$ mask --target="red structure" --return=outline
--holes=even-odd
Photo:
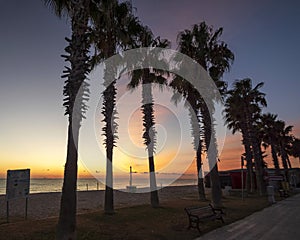
[[[223,188],[226,186],[231,186],[233,190],[234,189],[242,189],[242,181],[243,183],[243,188],[246,188],[246,183],[247,173],[245,168],[243,171],[243,173],[240,169],[238,170],[220,171],[219,174],[221,185],[222,189]],[[205,177],[205,187],[206,187],[210,188],[210,177],[209,172]],[[255,173],[254,175],[254,180],[255,178]],[[243,175],[243,180],[242,178]]]
[[[231,180],[231,185],[232,189],[242,189],[242,181],[243,183],[243,188],[246,188],[246,178],[247,176],[246,171],[240,172],[237,171],[233,172],[229,172]],[[243,175],[243,180],[242,178]]]
[[[243,181],[243,186],[244,190],[246,188],[247,176],[247,170],[243,168],[243,172],[241,169],[234,169],[236,170],[220,171],[219,174],[222,189],[226,186],[231,186],[233,190],[234,189],[242,189],[242,183]],[[272,182],[278,182],[287,181],[284,176],[285,172],[281,168],[281,172],[280,176],[275,174],[275,169],[265,169],[264,175],[264,179],[266,182],[266,184],[270,184]],[[300,187],[300,169],[298,168],[291,168],[288,172],[288,180],[290,185],[294,187]],[[205,187],[210,188],[210,177],[209,172],[205,177],[204,181],[205,183]],[[254,186],[256,189],[256,176],[254,171],[253,173],[253,177],[255,186]],[[243,176],[243,180],[242,181],[242,176]]]

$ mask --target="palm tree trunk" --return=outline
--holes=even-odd
[[[288,154],[287,156],[287,162],[290,169],[292,168],[292,167]]]
[[[104,208],[105,214],[111,215],[115,213],[114,208],[113,178],[113,149],[115,145],[115,135],[117,131],[117,127],[116,118],[117,111],[115,110],[116,104],[116,97],[117,91],[116,86],[116,66],[112,66],[111,64],[105,66],[104,79],[104,85],[106,88],[103,93],[103,109],[102,113],[104,116],[105,127],[103,129],[105,137],[106,153],[106,180],[105,197]],[[116,49],[117,45],[114,25],[113,20],[114,12],[112,4],[109,6],[113,9],[109,9],[108,14],[110,15],[111,21],[107,27],[111,28],[107,34],[107,48],[103,50],[105,59],[112,57],[116,53]]]
[[[198,183],[198,189],[199,199],[202,201],[206,201],[206,197],[205,193],[203,176],[202,171],[202,147],[200,139],[199,142],[198,148],[196,154],[197,169]]]
[[[247,192],[249,193],[253,193],[254,191],[254,184],[253,167],[252,158],[251,147],[248,139],[247,138],[246,136],[245,138],[243,133],[243,142],[245,150],[246,156],[246,163],[247,171],[246,184]]]
[[[115,79],[107,87],[103,93],[104,103],[103,110],[102,112],[104,116],[105,127],[103,129],[106,137],[105,141],[106,149],[106,184],[105,195],[104,210],[106,214],[114,214],[114,206],[113,185],[113,164],[112,166],[113,158],[113,150],[115,141],[115,137],[114,135],[116,131],[117,125],[115,122],[115,113],[116,115],[115,106],[116,90],[115,83]],[[113,79],[114,78],[113,69],[106,69],[105,74],[105,81],[109,83],[109,79]]]
[[[252,146],[255,162],[256,176],[258,191],[261,196],[265,194],[266,192],[266,187],[264,179],[263,166],[263,161],[259,144],[255,137],[251,134]]]
[[[159,201],[156,181],[155,168],[154,158],[155,136],[156,133],[154,127],[155,122],[154,121],[153,99],[152,94],[152,85],[149,80],[148,72],[145,72],[145,78],[142,85],[142,101],[143,105],[142,106],[143,118],[144,132],[143,136],[144,140],[144,144],[147,146],[148,154],[149,169],[150,187],[150,195],[151,207],[155,208],[159,207]]]
[[[254,193],[255,185],[254,175],[253,170],[253,166],[252,157],[248,160],[247,161],[247,181],[246,179],[247,183],[247,192],[252,193]]]
[[[201,104],[201,110],[203,119],[205,144],[206,145],[208,161],[209,163],[210,175],[212,194],[212,203],[214,207],[222,207],[222,192],[220,180],[219,176],[217,163],[218,161],[217,140],[215,134],[214,125],[214,121],[213,117],[210,112],[206,102]],[[210,106],[213,106],[213,103],[210,103]],[[210,107],[211,111],[214,107]]]
[[[157,188],[155,172],[154,158],[153,155],[153,149],[151,150],[148,146],[148,157],[149,165],[150,183],[150,192],[151,190],[150,199],[151,205],[154,209],[155,208],[159,207],[159,201]]]
[[[62,240],[76,239],[76,208],[77,198],[76,194],[77,182],[77,174],[78,168],[77,164],[78,158],[78,154],[77,150],[78,142],[79,129],[80,125],[78,122],[76,124],[72,124],[72,120],[70,120],[68,130],[67,160],[66,161],[64,173],[64,180],[63,184],[59,218],[57,230],[57,239]]]
[[[200,138],[200,131],[201,133],[200,124],[200,118],[198,115],[198,110],[196,106],[196,103],[195,98],[189,95],[187,99],[187,106],[189,111],[190,121],[192,132],[193,142],[194,148],[196,151],[196,162],[197,166],[198,190],[199,198],[201,201],[205,201],[206,199],[204,185],[202,170],[202,142]]]
[[[289,177],[288,174],[288,167],[287,156],[286,152],[282,146],[282,143],[280,147],[281,149],[280,148],[281,152],[281,156],[283,168],[284,168],[285,176],[287,180],[287,182]]]
[[[252,151],[254,159],[255,168],[256,172],[256,180],[258,192],[260,196],[264,195],[266,192],[266,187],[263,174],[263,161],[260,146],[260,144],[256,137],[254,133],[254,127],[252,121],[251,114],[249,110],[250,109],[245,109],[245,110],[244,114],[246,118],[245,121],[247,129],[247,134],[249,137],[250,143],[252,147]],[[247,106],[247,104],[244,105]]]
[[[220,181],[218,170],[218,167],[217,162],[212,168],[210,172],[211,181],[212,189],[212,203],[215,208],[219,208],[222,207],[222,193]]]
[[[106,160],[106,180],[105,195],[105,199],[104,208],[105,214],[112,215],[110,214],[114,214],[114,206],[113,187],[113,169],[112,165],[113,153],[113,148],[114,147],[111,146],[107,147],[106,152],[107,159]]]
[[[272,158],[276,174],[276,175],[280,175],[280,168],[278,159],[274,144],[272,142],[271,146],[271,150]]]

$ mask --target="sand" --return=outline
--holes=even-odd
[[[30,195],[28,199],[28,219],[41,219],[53,217],[58,217],[59,212],[61,193],[36,193]],[[98,191],[79,191],[77,195],[77,212],[78,214],[91,211],[99,210],[103,209],[104,201],[104,190]],[[139,205],[150,204],[150,193],[130,193],[119,191],[114,191],[114,201],[116,209],[124,207]],[[194,195],[197,190],[196,186],[170,186],[159,190],[159,197],[161,203],[180,198],[188,198],[190,194]],[[21,217],[25,215],[25,199],[15,199],[9,201],[10,213],[10,217]],[[0,195],[0,219],[6,219],[6,204],[5,195]]]

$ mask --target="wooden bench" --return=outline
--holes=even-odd
[[[218,220],[222,221],[223,224],[224,222],[223,215],[225,215],[222,209],[218,209],[214,208],[210,203],[208,206],[202,207],[195,206],[193,207],[187,207],[184,209],[188,216],[189,220],[189,224],[188,229],[193,228],[197,228],[199,232],[201,232],[199,226],[199,224],[207,221],[211,221]]]

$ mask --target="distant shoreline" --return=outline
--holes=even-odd
[[[175,185],[163,186],[162,188],[159,186],[157,186],[157,190],[159,191],[168,188],[186,187],[195,187],[196,185],[189,184],[191,185],[187,185],[173,186]],[[49,192],[33,192],[28,195],[32,196],[30,195],[43,194],[60,194],[63,192],[61,191],[51,191]],[[138,188],[137,187],[137,192],[133,193],[132,191],[132,194],[141,194],[148,193],[148,191],[149,187],[140,187],[142,188]],[[84,192],[104,192],[105,190],[106,189],[101,189],[97,190],[91,189],[93,190],[77,190],[77,193]],[[127,193],[129,193],[127,189],[123,188],[121,189],[114,189],[114,191],[122,192]],[[0,198],[4,196],[5,198],[6,194],[0,194]],[[144,190],[142,191],[138,191],[139,190]]]
[[[51,192],[56,193],[62,191],[63,179],[51,179],[32,178],[30,181],[30,193],[42,193]],[[93,178],[81,178],[83,179],[78,179],[77,184],[77,191],[84,191],[89,190],[87,191],[98,190],[104,190],[105,186],[104,181],[98,181]],[[171,186],[196,185],[196,179],[176,179],[175,181],[171,178],[167,178],[165,179],[157,179],[157,186],[159,190],[162,187]],[[149,178],[142,179],[138,179],[134,178],[132,185],[136,186],[139,191],[147,191],[147,187],[149,187]],[[125,190],[129,184],[129,178],[116,178],[114,182],[114,189],[119,190]],[[6,179],[0,179],[0,195],[6,195]]]

